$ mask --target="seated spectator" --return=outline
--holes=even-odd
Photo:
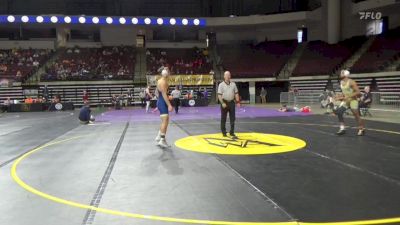
[[[6,65],[0,65],[0,72],[4,73],[7,72],[7,68],[8,69]]]
[[[22,76],[22,74],[20,70],[18,70],[16,74],[17,79],[18,78],[21,78]]]
[[[32,64],[33,66],[38,67],[39,67],[39,63],[36,59]]]
[[[370,87],[368,86],[367,85],[364,89],[364,93],[362,93],[362,95],[360,99],[360,106],[358,107],[363,108],[369,108],[372,102],[372,95],[370,91]]]

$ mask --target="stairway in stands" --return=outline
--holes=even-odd
[[[368,39],[355,53],[338,68],[333,74],[335,76],[339,74],[339,70],[340,71],[343,69],[349,69],[349,67],[351,71],[351,68],[357,61],[370,47],[374,41],[375,40],[375,36],[372,36],[368,38]]]
[[[40,81],[40,79],[41,75],[46,73],[46,68],[53,64],[59,57],[59,56],[63,50],[64,49],[59,49],[55,51],[46,62],[45,64],[41,65],[39,69],[31,76],[29,77],[25,83],[26,84],[35,84]]]
[[[400,57],[398,57],[396,61],[395,59],[390,65],[385,68],[385,71],[389,72],[393,71],[397,71],[400,70]]]
[[[295,51],[293,53],[291,57],[283,67],[279,73],[278,78],[279,79],[288,79],[292,74],[292,73],[296,67],[298,62],[302,55],[307,45],[307,43],[300,43],[297,47]]]
[[[145,85],[147,82],[146,73],[147,75],[147,70],[146,53],[146,49],[144,48],[137,48],[136,59],[134,77],[134,84],[141,85]]]

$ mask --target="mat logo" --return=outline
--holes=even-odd
[[[213,134],[206,134],[186,137],[178,140],[174,144],[181,149],[203,153],[222,154],[245,155],[252,155],[271,154],[288,152],[298,150],[306,146],[306,143],[302,140],[292,137],[281,135],[250,132],[248,133],[237,133],[238,139],[234,139],[223,137],[221,133]]]
[[[360,20],[366,20],[370,19],[375,20],[380,20],[382,17],[382,13],[380,12],[376,12],[366,11],[368,12],[361,11],[363,12],[359,12],[360,18]]]
[[[262,145],[270,147],[273,146],[282,146],[276,144],[259,141],[249,140],[232,139],[214,138],[204,138],[209,144],[220,147],[225,148],[232,146],[243,148],[251,147],[251,145]]]

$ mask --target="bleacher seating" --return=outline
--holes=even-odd
[[[353,37],[353,38],[345,40],[336,44],[330,44],[320,41],[313,41],[308,43],[306,48],[303,53],[292,75],[295,76],[325,75],[329,75],[350,57],[361,45],[366,39],[365,37]]]
[[[381,103],[384,104],[392,104],[396,103],[399,104],[400,102],[400,77],[386,77],[382,78],[376,78],[377,86]]]
[[[10,98],[10,100],[14,100],[21,101],[24,99],[24,95],[22,87],[19,85],[12,87],[0,87],[0,104],[4,104],[2,103],[8,98]]]
[[[296,48],[297,44],[293,39],[288,41],[274,41],[261,43],[255,46],[249,45],[220,45],[218,49],[224,69],[230,70],[234,78],[246,78],[269,77],[277,76],[280,71]]]
[[[208,56],[208,51],[200,49],[194,48],[196,49],[147,49],[146,53],[148,74],[155,74],[159,73],[159,68],[163,67],[167,67],[171,70],[171,74],[208,74],[212,68],[210,60]]]
[[[129,90],[134,99],[130,99],[132,104],[139,101],[138,96],[139,88],[134,88],[131,82],[122,83],[86,84],[73,84],[69,85],[58,82],[54,82],[54,84],[48,84],[48,88],[49,98],[52,98],[56,95],[60,95],[61,101],[66,102],[72,102],[75,106],[79,106],[83,105],[83,91],[86,90],[89,95],[89,100],[91,105],[94,106],[99,104],[103,102],[104,105],[111,105],[111,98],[115,95],[129,95]],[[44,85],[42,85],[39,90],[39,96],[43,96]]]
[[[328,80],[291,80],[290,83],[290,88],[289,92],[294,92],[295,94],[295,103],[298,104],[302,104],[319,103],[319,98],[326,88],[327,88]]]
[[[16,81],[22,81],[24,80],[38,70],[39,67],[44,64],[44,63],[52,53],[51,51],[42,49],[16,49],[12,50],[0,50],[0,78],[13,80]]]
[[[55,62],[46,69],[46,73],[41,76],[41,81],[48,81],[65,80],[69,81],[90,80],[132,80],[135,66],[135,49],[132,47],[122,46],[120,47],[86,48],[60,49],[59,57]]]
[[[353,66],[351,69],[353,73],[365,73],[382,71],[389,61],[394,60],[395,58],[400,56],[399,51],[400,53],[400,38],[397,36],[387,35],[383,36],[384,35],[376,37],[376,38],[370,47]]]

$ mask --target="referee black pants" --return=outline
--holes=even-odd
[[[230,134],[234,134],[235,120],[235,102],[233,101],[229,101],[231,102],[224,101],[227,107],[225,108],[222,107],[222,103],[221,106],[221,130],[223,134],[226,134],[226,122],[228,113],[229,113],[230,123]]]
[[[175,109],[175,113],[178,113],[179,108],[180,104],[180,99],[179,98],[175,98],[174,97],[173,102]]]

